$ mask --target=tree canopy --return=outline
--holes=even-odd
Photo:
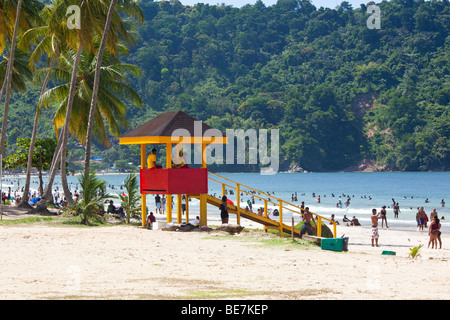
[[[370,15],[364,4],[354,9],[346,0],[334,9],[314,7],[309,0],[279,0],[275,5],[265,6],[261,1],[238,8],[230,6],[201,4],[186,6],[178,1],[157,1],[141,0],[139,4],[145,17],[145,23],[137,26],[136,45],[129,47],[129,54],[123,61],[140,66],[142,76],[130,79],[130,86],[142,97],[142,109],[129,105],[126,118],[132,128],[164,111],[180,109],[219,129],[280,128],[280,152],[281,170],[297,165],[307,170],[342,170],[365,160],[370,160],[388,170],[441,170],[450,168],[450,35],[450,6],[448,0],[392,0],[379,3],[381,14],[381,29],[368,29],[366,22]],[[119,155],[115,158],[139,163],[139,151],[132,146],[116,146]],[[32,93],[18,93],[13,103],[14,107],[22,106]],[[24,126],[13,121],[17,111],[12,111],[10,130]]]

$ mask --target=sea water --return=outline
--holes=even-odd
[[[405,230],[416,230],[416,215],[418,207],[423,207],[429,218],[431,212],[435,207],[439,218],[444,217],[441,221],[442,232],[446,233],[450,231],[450,172],[345,172],[317,173],[279,173],[272,175],[262,175],[258,173],[217,173],[222,177],[241,183],[241,189],[247,190],[244,185],[268,194],[268,196],[259,194],[260,197],[273,200],[277,198],[298,206],[303,202],[313,213],[329,218],[334,214],[337,221],[343,224],[342,219],[345,215],[350,219],[354,216],[358,219],[362,226],[370,226],[371,209],[376,208],[378,213],[382,206],[386,206],[388,224],[390,229]],[[112,194],[124,193],[123,184],[126,174],[99,174],[100,178],[106,181],[107,191]],[[25,180],[23,176],[5,176],[3,180],[3,192],[7,191],[9,185],[14,190],[23,186]],[[208,186],[209,194],[220,197],[222,190],[221,185],[211,181]],[[71,191],[80,190],[78,179],[80,175],[68,176],[68,181]],[[190,217],[198,214],[199,204],[198,199],[191,199],[190,204]],[[283,214],[284,222],[290,224],[292,215],[298,223],[300,216],[284,209]],[[255,192],[254,197],[253,212],[264,205],[264,201],[258,198]],[[155,209],[154,195],[147,195],[147,205],[150,211]],[[398,218],[394,218],[393,207],[393,200],[399,203],[400,211]],[[247,200],[251,200],[251,195],[243,193],[241,197],[241,207],[245,208]],[[208,215],[219,215],[218,208],[208,205]],[[35,191],[38,187],[38,177],[32,176],[31,188]],[[237,193],[231,194],[227,187],[227,197],[236,204]],[[61,181],[56,177],[53,189],[57,188],[62,192]],[[273,210],[278,207],[269,203],[269,208]],[[297,196],[297,201],[292,201],[292,195]],[[442,207],[441,200],[448,202]],[[229,184],[235,186],[232,182],[224,181]],[[269,216],[273,219],[278,219],[278,217]],[[44,177],[44,185],[48,179]],[[114,203],[119,204],[117,198]],[[349,206],[345,205],[349,199]],[[338,205],[340,200],[342,207]]]

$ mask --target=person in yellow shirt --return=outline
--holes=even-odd
[[[156,156],[157,150],[154,148],[150,154],[147,159],[147,167],[148,169],[155,168],[159,169],[162,168],[161,166],[156,164]]]

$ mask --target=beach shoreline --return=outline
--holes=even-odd
[[[443,249],[429,249],[427,232],[411,232],[380,229],[380,247],[371,247],[370,242],[371,228],[338,226],[336,234],[349,237],[348,252],[338,252],[323,250],[319,247],[291,243],[291,239],[285,239],[281,245],[267,245],[266,241],[280,239],[275,235],[262,232],[242,232],[238,235],[230,236],[222,232],[178,232],[146,229],[141,227],[122,225],[103,227],[66,226],[35,223],[36,224],[0,225],[0,240],[2,244],[0,258],[3,263],[0,284],[1,299],[116,299],[183,300],[198,299],[293,300],[306,299],[411,300],[422,299],[445,300],[450,298],[450,239],[448,235],[442,234]],[[421,244],[425,245],[420,250],[420,256],[415,259],[408,257],[409,249]],[[215,226],[221,225],[218,218],[208,217],[208,225]],[[240,223],[247,228],[255,228],[254,223],[242,218]],[[394,251],[397,255],[381,255],[384,250]],[[157,214],[157,220],[163,223],[167,218]],[[12,218],[12,213],[6,211],[6,216]]]

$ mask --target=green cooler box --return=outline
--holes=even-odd
[[[348,249],[348,237],[344,237],[346,238],[325,238],[321,240],[321,247],[323,250],[342,251],[347,251]]]

